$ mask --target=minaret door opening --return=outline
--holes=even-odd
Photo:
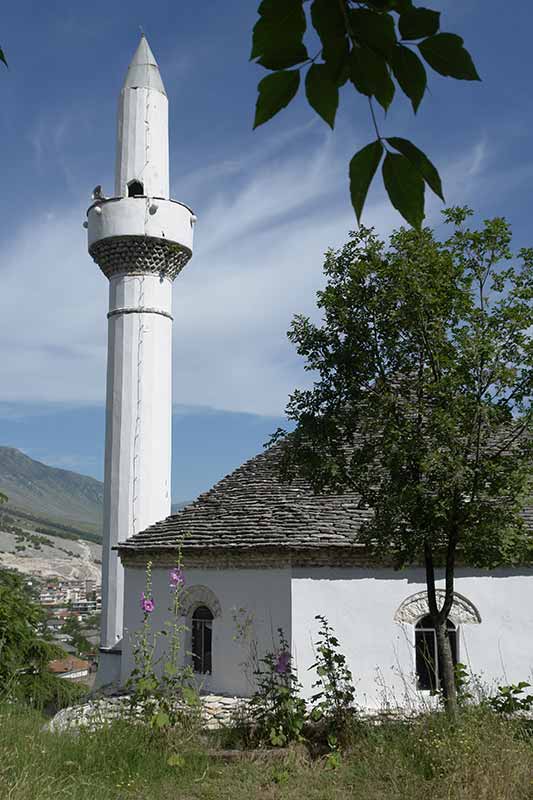
[[[132,180],[127,184],[128,190],[128,197],[143,196],[144,194],[144,187],[143,183],[137,180]]]

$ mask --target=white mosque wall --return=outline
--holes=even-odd
[[[398,610],[407,599],[426,589],[423,569],[394,570],[354,568],[293,569],[292,586],[292,633],[293,653],[306,697],[312,694],[311,685],[317,676],[309,667],[316,661],[312,642],[316,640],[319,622],[313,618],[319,614],[325,616],[333,627],[354,677],[358,703],[370,708],[380,707],[386,702],[402,706],[428,701],[428,693],[416,691],[414,672],[414,624],[394,621]],[[459,660],[488,687],[533,680],[533,569],[496,569],[490,572],[461,569],[457,571],[455,589],[471,603],[481,618],[479,624],[471,619],[459,623]],[[445,587],[441,579],[437,585]]]
[[[277,628],[281,627],[290,643],[291,639],[291,580],[290,569],[185,569],[188,613],[183,621],[190,627],[190,617],[195,606],[208,604],[214,614],[212,648],[213,674],[198,677],[202,690],[233,696],[249,696],[253,690],[253,669],[250,662],[251,648],[255,642],[260,655],[275,650],[278,642]],[[125,682],[133,666],[132,633],[142,625],[141,595],[145,587],[146,575],[143,569],[128,566],[125,570],[125,594],[124,629],[121,683]],[[155,567],[152,573],[153,596],[157,605],[151,615],[153,630],[161,630],[170,618],[169,609],[172,599],[169,584],[169,568]],[[185,649],[190,649],[190,633],[186,638]],[[166,637],[161,637],[161,657]],[[238,628],[245,634],[240,638]]]

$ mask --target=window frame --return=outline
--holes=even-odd
[[[437,657],[437,644],[436,631],[429,614],[426,613],[415,622],[413,626],[414,638],[414,670],[416,682],[416,687],[417,691],[434,693],[441,690],[441,680],[439,666],[439,661]],[[419,647],[417,633],[422,634],[422,640],[424,640],[424,635],[433,634],[433,647],[434,657],[433,662],[434,687],[422,686],[418,666],[418,659]],[[451,641],[452,657],[455,666],[460,661],[459,655],[460,631],[460,625],[447,618],[447,629],[455,635]],[[428,619],[430,624],[421,625]],[[429,664],[426,667],[429,673],[430,667]]]
[[[212,675],[212,660],[213,626],[215,615],[209,606],[205,603],[197,604],[192,612],[191,617],[191,656],[193,672],[198,675]],[[210,631],[210,635],[208,649],[206,649],[206,639],[205,635],[206,629]],[[200,639],[199,654],[195,650],[196,638],[200,634]],[[205,610],[209,616],[195,618],[199,611]]]

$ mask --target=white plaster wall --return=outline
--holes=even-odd
[[[291,640],[291,578],[289,569],[230,569],[226,570],[206,569],[185,569],[186,584],[189,591],[195,586],[205,586],[214,593],[221,607],[221,614],[213,621],[213,672],[211,676],[203,676],[201,684],[204,690],[227,695],[248,696],[252,691],[252,686],[245,674],[246,670],[242,666],[249,656],[248,645],[241,646],[235,639],[234,610],[243,609],[253,619],[253,630],[251,634],[256,637],[259,653],[263,654],[274,649],[277,642],[277,628],[282,627],[287,638]],[[132,651],[132,634],[142,623],[140,598],[145,585],[145,573],[143,569],[127,567],[125,571],[125,593],[124,630],[121,683],[125,682],[133,666]],[[153,573],[153,594],[157,606],[151,617],[154,629],[161,629],[169,616],[168,608],[171,602],[168,569],[154,568]]]
[[[317,677],[307,669],[315,660],[312,643],[318,629],[317,614],[326,616],[340,641],[357,685],[358,702],[370,707],[379,707],[385,699],[393,703],[418,703],[427,694],[416,691],[414,677],[414,631],[412,626],[394,623],[394,614],[404,600],[417,592],[425,591],[424,572],[418,568],[401,571],[352,568],[294,569],[292,581],[292,633],[293,651],[306,695],[311,695],[311,684]],[[473,603],[481,615],[482,623],[460,625],[459,658],[489,686],[531,679],[533,664],[533,569],[502,570],[491,571],[458,570],[455,589]]]

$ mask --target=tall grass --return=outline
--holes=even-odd
[[[465,711],[456,726],[440,713],[429,714],[411,723],[386,722],[379,725],[362,724],[354,730],[351,742],[335,769],[331,759],[307,760],[300,749],[289,754],[283,762],[248,761],[225,763],[208,757],[207,748],[214,744],[206,739],[184,745],[178,735],[154,733],[145,728],[121,722],[94,733],[54,734],[43,731],[44,718],[32,710],[0,706],[0,799],[5,800],[191,800],[308,800],[331,800],[339,798],[364,798],[368,800],[533,800],[533,741],[525,723],[507,721],[482,708]]]

